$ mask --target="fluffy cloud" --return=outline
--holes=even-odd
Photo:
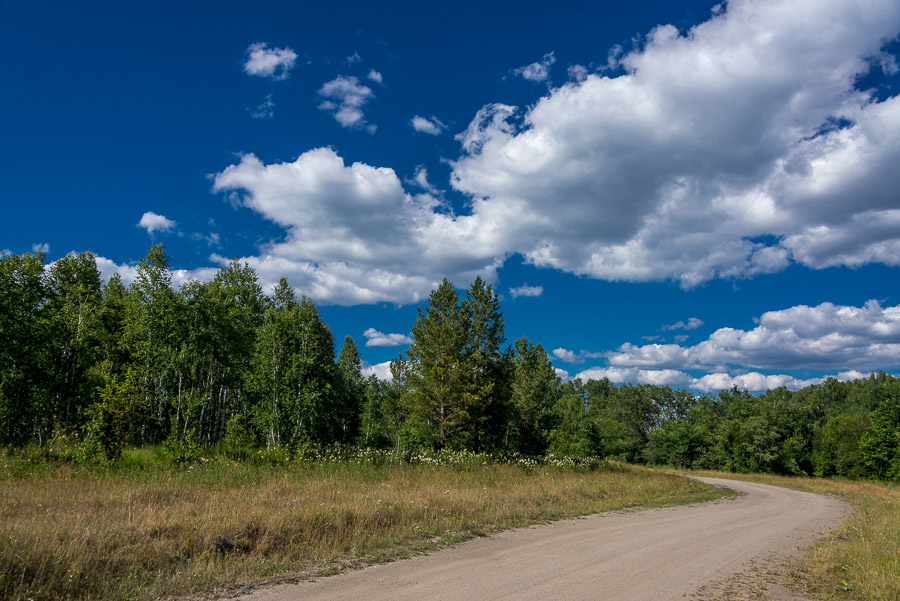
[[[558,349],[553,349],[552,353],[554,357],[566,363],[575,364],[583,362],[583,359],[577,354],[570,350],[563,348],[556,348]]]
[[[543,293],[543,286],[531,286],[524,284],[525,285],[510,289],[510,294],[513,298],[524,297],[540,297]]]
[[[171,231],[177,224],[176,222],[154,212],[148,211],[143,214],[137,226],[145,229],[150,235],[157,231]]]
[[[689,288],[716,277],[745,277],[782,270],[793,261],[815,268],[871,263],[900,264],[900,212],[897,208],[900,171],[900,97],[881,101],[854,86],[859,77],[884,63],[882,45],[900,31],[900,4],[886,0],[875,0],[862,6],[850,0],[796,0],[792,2],[737,0],[682,35],[671,25],[655,27],[631,53],[610,53],[610,62],[623,73],[614,77],[575,71],[573,81],[554,89],[525,113],[504,105],[485,106],[460,139],[465,153],[453,165],[452,186],[489,206],[513,208],[520,227],[508,233],[513,248],[534,264],[608,280],[643,281],[672,279]]]
[[[626,342],[616,351],[605,354],[609,366],[627,368],[662,368],[715,370],[729,365],[757,369],[838,369],[845,368],[871,370],[900,367],[900,306],[882,307],[878,301],[872,300],[861,307],[844,306],[825,303],[812,307],[802,305],[783,310],[764,313],[758,320],[759,325],[750,331],[731,328],[720,328],[698,345],[685,347],[675,344],[651,344],[638,346]]]
[[[556,61],[554,51],[543,56],[542,60],[513,70],[514,74],[529,81],[537,83],[543,83],[548,81],[550,69]]]
[[[698,318],[694,317],[690,317],[687,322],[679,321],[673,324],[664,325],[661,329],[662,331],[681,330],[691,330],[699,328],[704,322]]]
[[[382,84],[383,78],[381,73],[371,68],[367,76],[368,79],[376,83]]]
[[[342,304],[389,302],[401,304],[421,301],[445,275],[455,282],[469,282],[478,274],[493,282],[504,257],[502,240],[479,227],[474,216],[455,216],[434,210],[440,202],[429,194],[409,195],[393,170],[356,163],[349,166],[331,149],[321,148],[306,152],[291,163],[264,164],[255,155],[244,155],[239,162],[214,176],[213,190],[233,194],[233,199],[286,229],[285,239],[266,244],[258,256],[244,258],[266,283],[277,282],[280,276],[288,277],[292,284],[320,302]]]
[[[556,358],[564,362],[571,364],[579,364],[584,363],[586,359],[605,357],[605,353],[596,353],[584,351],[575,352],[564,348],[558,348],[552,350],[552,355]]]
[[[390,368],[390,361],[379,363],[374,365],[370,365],[364,362],[361,369],[362,374],[366,377],[374,374],[379,380],[391,382],[393,378]]]
[[[264,164],[250,154],[215,176],[214,189],[239,195],[245,205],[286,228],[284,238],[265,245],[258,256],[246,258],[265,279],[285,275],[321,303],[417,302],[443,275],[462,283],[479,273],[488,277],[512,254],[520,253],[534,265],[612,281],[675,280],[687,289],[714,278],[738,278],[779,271],[796,262],[813,268],[871,263],[900,264],[900,169],[900,96],[882,100],[854,86],[862,74],[895,64],[882,45],[900,31],[900,5],[890,0],[872,0],[862,7],[852,0],[735,1],[683,34],[670,25],[654,28],[631,52],[611,49],[599,74],[576,69],[572,81],[551,90],[528,110],[498,103],[484,106],[460,135],[461,156],[451,163],[451,186],[468,197],[465,215],[447,211],[430,188],[417,195],[408,194],[392,169],[358,163],[347,167],[332,149],[312,149],[293,162]],[[362,110],[375,94],[355,77],[341,76],[321,86],[322,105],[345,127],[373,130]],[[679,354],[678,344],[656,350],[622,350],[622,357],[638,353]],[[420,117],[424,131],[444,128],[442,123]]]
[[[430,119],[415,115],[410,122],[415,131],[432,135],[438,135],[443,132],[446,127],[447,126],[434,116],[433,115]]]
[[[137,273],[137,266],[133,264],[118,264],[114,261],[105,257],[97,256],[95,261],[102,280],[107,281],[115,274],[119,274],[123,284],[127,286],[135,280]],[[169,270],[173,287],[178,288],[190,280],[211,281],[216,274],[219,268],[212,267],[193,269],[192,270],[180,269]],[[229,261],[222,258],[223,265]]]
[[[572,364],[582,363],[585,357],[605,357],[607,365],[585,369],[574,377],[584,380],[607,378],[616,383],[637,383],[662,384],[704,391],[715,391],[736,386],[753,392],[784,386],[793,390],[824,381],[825,377],[802,378],[782,373],[764,373],[756,370],[772,371],[805,369],[838,372],[831,376],[841,380],[858,379],[878,370],[900,367],[900,306],[884,307],[873,299],[861,307],[844,306],[825,303],[813,307],[802,305],[765,313],[756,320],[759,325],[751,330],[721,328],[697,345],[687,347],[676,344],[649,344],[638,346],[627,343],[612,353],[576,353],[563,348],[555,349],[552,354],[556,359]],[[693,375],[689,372],[708,372],[702,375]]]
[[[397,333],[385,334],[373,328],[369,328],[363,333],[367,340],[365,346],[368,347],[391,347],[411,344],[413,341],[411,337],[407,335]]]
[[[267,43],[254,43],[247,48],[247,58],[243,66],[245,73],[250,75],[280,80],[286,79],[296,63],[297,55],[290,47],[282,48],[268,48]]]
[[[416,167],[413,177],[409,179],[405,183],[416,186],[435,196],[439,196],[441,192],[429,181],[427,169],[423,164]]]
[[[577,82],[581,82],[585,80],[589,74],[589,72],[587,68],[581,65],[570,65],[567,70],[568,74],[569,80]]]
[[[829,377],[844,381],[862,378],[871,375],[855,371],[841,372],[835,375],[819,378],[799,379],[786,374],[767,375],[756,372],[751,372],[732,376],[722,372],[710,374],[698,378],[677,370],[644,370],[633,368],[613,368],[590,368],[579,373],[574,377],[583,381],[606,378],[615,383],[666,385],[674,387],[688,388],[705,392],[715,392],[736,387],[753,392],[759,392],[781,387],[796,390],[823,382]]]
[[[619,384],[626,383],[664,385],[675,387],[690,387],[694,379],[688,374],[675,370],[642,370],[634,368],[627,369],[614,367],[593,367],[578,373],[575,378],[584,381],[592,379],[598,380],[606,378],[615,383]]]
[[[360,83],[356,76],[338,76],[333,80],[326,82],[317,93],[325,99],[318,108],[332,113],[336,121],[346,128],[359,128],[364,129],[371,133],[375,132],[376,126],[367,122],[362,109],[369,101],[375,97],[373,91],[368,87]]]

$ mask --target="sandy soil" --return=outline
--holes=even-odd
[[[741,494],[735,498],[684,507],[628,512],[615,512],[505,532],[491,537],[472,540],[432,554],[294,585],[280,585],[239,598],[246,601],[327,601],[356,599],[370,601],[415,601],[550,600],[657,601],[690,598],[714,598],[736,578],[756,587],[759,577],[838,525],[848,507],[837,499],[760,484],[700,477],[703,481],[730,488]],[[745,579],[750,569],[758,577]]]

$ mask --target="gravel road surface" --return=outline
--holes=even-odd
[[[760,484],[702,477],[703,482],[725,486],[741,494],[735,498],[694,505],[642,511],[614,512],[500,533],[490,537],[471,540],[431,554],[293,585],[279,585],[239,598],[244,601],[326,601],[349,600],[382,601],[443,601],[546,600],[661,601],[715,595],[716,587],[755,566],[777,565],[839,524],[848,506],[834,498]]]

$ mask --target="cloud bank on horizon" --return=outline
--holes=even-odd
[[[213,189],[279,226],[285,235],[261,245],[259,254],[243,257],[268,285],[285,275],[301,291],[326,304],[420,303],[443,277],[466,283],[479,274],[491,282],[508,257],[520,255],[533,265],[600,280],[630,282],[674,281],[687,290],[717,278],[748,278],[798,265],[811,269],[874,264],[900,266],[900,169],[900,97],[880,98],[876,91],[858,88],[858,80],[873,70],[897,72],[897,60],[884,49],[900,33],[900,4],[890,0],[797,0],[790,2],[735,0],[716,8],[709,19],[683,32],[671,25],[657,25],[631,50],[611,49],[599,68],[570,64],[568,83],[551,88],[530,108],[486,103],[458,136],[460,154],[450,161],[449,187],[469,200],[463,212],[447,211],[436,187],[410,186],[390,167],[347,161],[333,148],[311,148],[291,162],[266,162],[250,151],[212,177]],[[579,376],[669,383],[706,389],[730,382],[743,386],[800,385],[792,376],[727,375],[728,366],[755,369],[823,368],[868,369],[870,365],[898,366],[897,307],[883,308],[874,300],[863,307],[794,307],[764,314],[751,332],[722,328],[697,345],[665,344],[627,345],[603,354],[608,366],[582,371]],[[340,76],[322,85],[320,107],[345,128],[376,133],[364,112],[375,93],[356,77]],[[287,77],[297,58],[292,50],[253,44],[243,67],[248,74],[275,79]],[[549,84],[557,55],[551,50],[540,61],[510,71],[527,81]],[[415,131],[439,136],[447,126],[436,118],[415,116],[410,122]],[[597,354],[556,349],[555,358],[575,364]],[[141,225],[151,232],[169,229],[154,215]],[[509,290],[515,296],[537,296],[537,288]],[[660,328],[689,330],[698,327],[689,321]],[[698,379],[685,370],[710,371]],[[185,275],[204,278],[209,269]]]
[[[757,319],[758,326],[749,331],[727,327],[718,329],[697,345],[663,344],[634,345],[627,342],[614,351],[592,353],[555,348],[553,357],[571,365],[581,364],[585,357],[604,358],[607,366],[585,369],[574,376],[586,379],[606,377],[615,382],[636,382],[682,386],[703,390],[716,390],[735,386],[755,390],[784,386],[795,389],[821,382],[826,378],[799,379],[786,374],[768,375],[748,369],[769,370],[815,369],[832,371],[832,377],[845,380],[861,377],[875,369],[900,369],[900,306],[884,307],[876,300],[871,300],[861,307],[841,306],[826,302],[814,307],[802,305],[765,313]],[[691,375],[690,371],[707,373],[699,377]],[[731,377],[733,371],[745,372]]]

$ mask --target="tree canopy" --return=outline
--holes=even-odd
[[[235,260],[222,267],[209,282],[189,281],[175,289],[164,247],[155,244],[138,263],[133,281],[126,288],[118,274],[102,283],[93,253],[73,253],[49,265],[40,252],[0,257],[0,446],[44,445],[75,439],[87,455],[113,461],[124,445],[164,444],[180,456],[190,456],[191,449],[222,445],[237,457],[243,448],[293,449],[333,445],[452,449],[533,455],[550,453],[609,457],[626,461],[714,469],[900,480],[900,378],[882,373],[847,383],[832,379],[794,392],[781,387],[756,396],[736,388],[708,396],[658,385],[616,385],[608,380],[560,381],[543,346],[521,337],[508,347],[498,294],[480,276],[462,293],[446,278],[435,288],[413,322],[410,348],[391,362],[392,381],[366,377],[354,338],[345,337],[336,356],[334,337],[311,298],[298,296],[285,278],[266,296],[252,267]]]

